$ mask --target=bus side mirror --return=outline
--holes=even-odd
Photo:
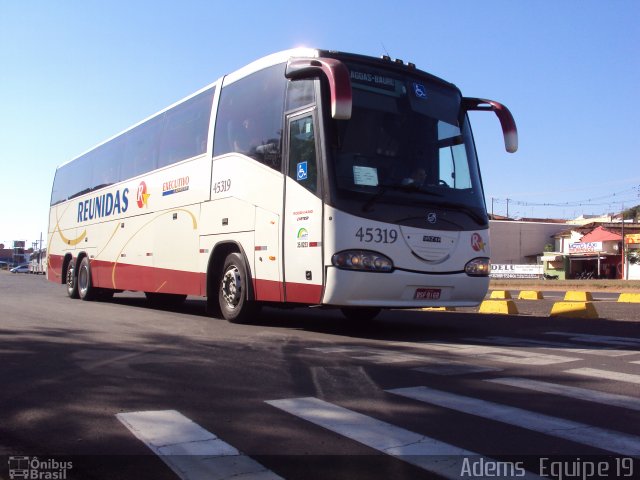
[[[490,100],[466,97],[462,101],[462,108],[466,111],[493,111],[497,116],[500,122],[503,133],[506,151],[510,153],[516,152],[518,148],[518,135],[516,125],[513,117],[508,108],[498,102]]]
[[[349,72],[346,66],[341,62],[337,60],[329,58],[295,58],[288,61],[285,73],[285,77],[292,80],[315,78],[323,76],[327,79],[330,88],[331,106],[331,110],[332,118],[339,120],[347,120],[351,118],[352,104],[352,92]]]

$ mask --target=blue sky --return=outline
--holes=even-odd
[[[269,53],[302,45],[378,56],[386,52],[456,84],[465,95],[498,100],[511,108],[520,132],[520,150],[514,155],[505,153],[497,118],[483,113],[471,113],[489,211],[505,215],[509,197],[509,215],[518,217],[545,216],[568,218],[582,214],[604,213],[640,203],[639,125],[640,89],[640,2],[636,0],[556,0],[368,1],[324,0],[320,2],[196,0],[106,1],[0,0],[0,158],[2,186],[0,190],[0,243],[20,239],[30,244],[47,231],[49,197],[55,168],[116,133],[249,62]]]

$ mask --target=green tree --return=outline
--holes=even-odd
[[[636,206],[630,208],[623,211],[623,217],[626,221],[627,220],[631,219],[637,222],[640,220],[640,205],[636,205]]]

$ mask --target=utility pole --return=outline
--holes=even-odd
[[[509,203],[510,199],[508,197],[506,200],[506,215],[508,219],[509,217]]]
[[[624,204],[622,204],[622,212],[621,216],[622,224],[621,230],[622,242],[622,264],[621,279],[625,280],[628,275],[626,270],[627,270],[626,266],[625,243],[625,233],[624,226],[625,228],[624,213]]]

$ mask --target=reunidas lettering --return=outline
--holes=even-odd
[[[128,195],[130,189],[126,188],[121,191],[117,190],[115,194],[110,192],[79,202],[78,207],[77,221],[80,223],[96,219],[108,217],[112,215],[117,215],[127,212],[129,202]]]

